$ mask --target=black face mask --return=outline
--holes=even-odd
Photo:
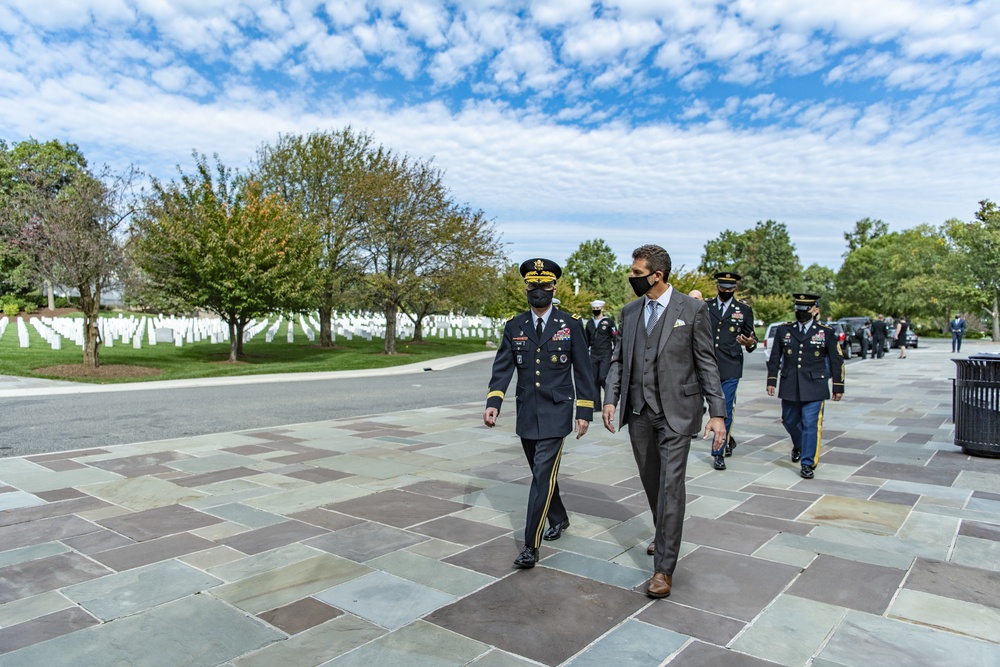
[[[808,322],[814,318],[811,312],[807,310],[803,311],[795,311],[795,315],[797,322],[802,323]]]
[[[645,276],[632,277],[631,275],[628,279],[633,291],[638,298],[646,294],[652,286],[647,279],[654,274],[650,273]]]
[[[602,312],[601,310],[593,310],[593,315],[596,319],[596,317],[600,317]]]
[[[554,295],[554,291],[537,288],[538,289],[532,289],[527,291],[527,297],[529,305],[534,308],[545,308],[550,306]]]
[[[734,295],[734,291],[718,291],[718,297],[720,301],[725,302],[731,299]]]

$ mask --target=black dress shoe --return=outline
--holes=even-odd
[[[716,470],[725,470],[726,468],[725,460],[723,455],[716,455],[714,459],[713,465]]]
[[[807,465],[802,465],[801,467],[800,476],[805,479],[814,479],[814,467]]]
[[[730,457],[734,449],[736,448],[737,444],[734,438],[730,435],[727,443],[725,449],[725,456]]]
[[[796,462],[800,461],[801,457],[801,450],[798,448],[793,448],[791,455],[791,461]]]
[[[569,527],[570,525],[568,518],[559,524],[549,526],[543,533],[543,539],[549,541],[556,540],[561,537],[561,532]]]
[[[516,567],[524,569],[529,569],[534,567],[539,558],[538,549],[534,547],[525,546],[519,556],[515,559],[514,564]]]

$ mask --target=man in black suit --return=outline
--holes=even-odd
[[[621,343],[615,348],[607,378],[602,422],[614,434],[616,405],[621,404],[619,428],[628,423],[630,439],[641,482],[653,515],[655,536],[646,552],[654,556],[654,574],[647,584],[646,595],[659,599],[670,595],[673,573],[678,559],[685,509],[685,472],[691,440],[700,430],[707,398],[710,418],[703,434],[714,433],[713,450],[725,446],[725,403],[720,384],[707,304],[678,292],[667,281],[672,266],[668,252],[658,245],[644,245],[634,251],[629,281],[638,299],[624,306],[621,316]]]
[[[595,405],[601,405],[601,400],[604,383],[610,364],[612,353],[618,333],[614,319],[610,316],[604,314],[605,301],[601,300],[596,300],[591,303],[593,317],[587,320],[585,329],[593,367],[595,382]]]
[[[781,379],[778,395],[781,400],[783,426],[788,433],[792,443],[791,461],[801,463],[800,477],[812,480],[819,455],[824,403],[831,396],[829,384],[832,377],[834,401],[840,401],[844,390],[844,360],[836,332],[831,328],[814,320],[818,296],[809,294],[793,294],[796,322],[784,323],[777,328],[767,365],[768,373],[766,391],[769,396],[774,396],[779,374]]]
[[[483,420],[487,427],[495,426],[506,391],[516,368],[517,374],[516,419],[515,428],[532,473],[528,502],[523,549],[513,563],[520,568],[533,568],[539,558],[538,547],[542,539],[556,540],[569,525],[568,515],[560,496],[556,480],[565,437],[575,429],[578,439],[587,432],[594,410],[594,382],[585,334],[579,317],[554,308],[552,304],[557,279],[561,276],[561,268],[550,260],[539,258],[525,261],[519,268],[525,281],[529,310],[508,320],[494,361]],[[547,517],[550,528],[543,529]]]
[[[888,327],[883,314],[879,314],[877,320],[872,324],[873,352],[873,358],[883,359],[886,350],[886,346],[888,334]]]

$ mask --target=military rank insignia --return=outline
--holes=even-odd
[[[568,327],[559,330],[553,335],[552,340],[555,341],[566,341],[570,340],[570,330]]]

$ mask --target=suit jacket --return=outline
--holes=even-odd
[[[673,431],[683,434],[697,434],[701,428],[703,409],[703,400],[708,399],[710,417],[725,417],[726,409],[714,349],[707,305],[679,292],[675,289],[663,314],[655,368],[658,384],[660,403],[669,426]],[[617,404],[621,398],[619,427],[626,425],[631,414],[628,392],[632,369],[637,326],[645,326],[643,314],[645,299],[641,298],[627,304],[622,310],[621,343],[615,347],[605,386],[606,395],[605,404]]]
[[[822,401],[830,398],[829,381],[833,378],[833,392],[842,394],[844,390],[844,359],[835,331],[830,327],[814,322],[805,333],[800,332],[797,323],[789,322],[778,326],[767,364],[768,373],[767,387],[776,386],[779,373],[781,378],[778,395],[781,399],[802,402]]]
[[[708,301],[708,310],[714,336],[715,351],[721,379],[741,378],[743,373],[743,361],[744,347],[735,340],[739,334],[754,336],[753,321],[754,321],[752,308],[747,304],[732,298],[728,304],[725,312],[720,312],[715,299]],[[756,340],[746,351],[750,353],[756,349]]]
[[[529,310],[508,320],[494,361],[487,399],[487,407],[501,408],[505,394],[516,368],[516,432],[520,437],[528,439],[563,438],[573,430],[574,400],[574,377],[576,419],[592,420],[596,388],[593,377],[593,369],[583,328],[578,317],[554,308],[540,339],[536,335],[533,312]]]
[[[967,326],[966,321],[962,318],[954,318],[950,323],[950,331],[953,333],[965,333]]]
[[[875,320],[872,325],[872,333],[874,341],[885,341],[888,334],[888,328],[886,322],[883,320]]]

